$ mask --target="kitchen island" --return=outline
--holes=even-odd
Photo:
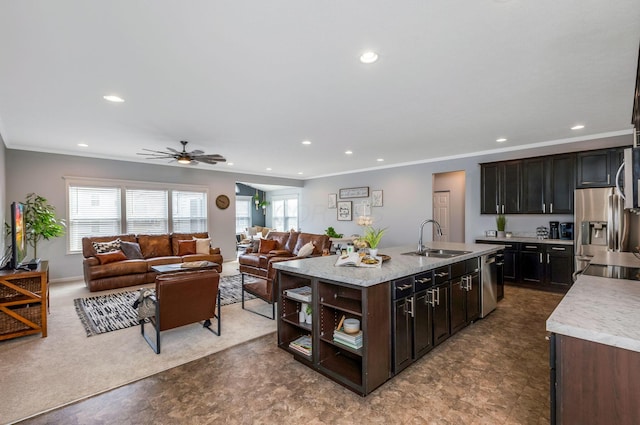
[[[569,291],[547,321],[547,331],[551,332],[550,362],[551,368],[551,412],[552,424],[580,423],[585,424],[640,424],[640,322],[640,281],[580,275]],[[595,255],[590,264],[632,267],[640,268],[640,261],[630,253],[603,253]]]
[[[451,335],[478,318],[481,300],[480,257],[501,250],[499,245],[434,242],[428,244],[430,248],[467,252],[450,258],[403,255],[416,250],[415,245],[381,249],[381,254],[391,257],[379,268],[335,267],[337,255],[279,262],[273,266],[278,270],[278,346],[293,354],[294,358],[359,394],[366,395]],[[333,336],[343,319],[358,319],[361,330],[361,342],[343,344]],[[305,286],[311,287],[311,297],[307,302],[292,296],[290,290]],[[311,324],[301,321],[300,312],[304,303],[311,309]],[[307,350],[301,350],[292,343],[303,338],[311,342]]]

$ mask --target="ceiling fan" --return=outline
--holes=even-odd
[[[204,154],[204,152],[200,150],[195,150],[187,153],[186,149],[187,141],[179,141],[182,145],[182,151],[178,151],[172,148],[168,147],[166,152],[147,149],[142,149],[150,153],[138,153],[138,155],[143,155],[148,157],[148,159],[171,159],[176,161],[181,164],[196,164],[200,162],[208,164],[215,164],[218,162],[226,162],[226,159],[222,156],[218,154]]]

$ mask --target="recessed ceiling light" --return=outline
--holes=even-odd
[[[306,145],[310,145],[312,142],[308,140],[305,140],[301,142],[303,143],[301,144]]]
[[[363,63],[368,64],[376,62],[378,59],[378,55],[376,52],[372,51],[368,51],[363,53],[360,57],[360,61]]]
[[[77,146],[82,147],[88,147],[88,144],[84,143],[78,143]]]
[[[382,162],[385,160],[383,158],[379,158],[375,160],[378,162]]]
[[[497,141],[496,142],[500,143],[505,142],[508,140],[505,138],[499,138],[495,140]]]
[[[125,102],[123,101],[125,100],[120,97],[115,95],[106,95],[102,97],[107,101],[119,103]]]
[[[227,164],[228,166],[232,166],[235,164],[232,162],[228,162]]]
[[[267,167],[266,169],[267,171],[271,171],[273,169],[271,167]]]
[[[296,173],[299,175],[302,175],[304,173],[300,171],[301,172]]]
[[[345,151],[345,154],[350,155],[354,153],[350,150],[346,150],[348,151]]]
[[[586,126],[582,125],[576,125],[572,127],[571,126],[571,130],[577,130],[582,129]]]

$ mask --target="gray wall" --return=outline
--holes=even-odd
[[[345,235],[362,234],[362,229],[354,222],[337,221],[336,210],[327,208],[327,195],[343,188],[367,186],[372,190],[379,189],[384,190],[384,207],[370,209],[377,227],[389,227],[388,231],[381,243],[381,248],[397,245],[414,245],[417,241],[417,233],[420,222],[432,216],[433,174],[455,171],[465,171],[465,241],[470,242],[489,229],[495,229],[495,215],[480,215],[480,163],[541,155],[627,145],[632,143],[631,135],[560,145],[542,146],[525,150],[497,152],[464,158],[457,158],[315,179],[304,181],[252,175],[245,175],[181,167],[175,167],[40,153],[7,149],[5,155],[6,187],[5,205],[6,214],[8,200],[22,200],[28,192],[36,192],[46,197],[57,209],[61,217],[66,217],[66,197],[63,176],[86,177],[204,185],[209,186],[209,231],[216,245],[221,247],[224,257],[228,260],[235,258],[235,206],[222,211],[215,207],[215,196],[226,193],[233,200],[236,181],[293,186],[290,193],[298,193],[300,201],[300,229],[305,232],[322,233],[329,225]],[[82,276],[81,254],[66,254],[66,237],[39,243],[39,257],[50,259],[51,279]],[[509,215],[506,229],[515,232],[535,232],[535,228],[552,220],[571,221],[573,216],[561,215]],[[431,240],[431,227],[425,226],[425,241]],[[267,224],[270,223],[270,208],[267,212]],[[266,193],[269,201],[273,193]]]
[[[464,171],[452,171],[445,173],[439,173],[434,175],[434,180],[433,191],[448,191],[450,196],[449,203],[450,222],[449,235],[449,241],[454,242],[465,242],[465,198],[466,192],[465,187],[466,175]]]
[[[228,261],[235,259],[235,181],[257,181],[268,184],[303,186],[301,181],[206,170],[195,167],[177,167],[133,162],[117,161],[7,149],[4,163],[6,168],[6,196],[8,200],[23,200],[27,193],[34,192],[44,196],[56,209],[60,218],[67,218],[66,198],[64,177],[83,177],[128,180],[147,182],[164,182],[172,184],[187,184],[207,186],[209,191],[208,204],[209,218],[209,233],[212,238],[212,244],[221,248],[223,257]],[[66,236],[47,241],[43,241],[38,244],[38,256],[49,260],[51,279],[78,277],[82,275],[82,254],[67,254]],[[229,209],[221,210],[215,206],[215,198],[221,194],[226,194],[232,201]],[[4,209],[8,211],[7,202]]]

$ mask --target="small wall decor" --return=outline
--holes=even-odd
[[[328,208],[331,209],[335,209],[337,206],[337,194],[333,193],[332,193],[328,195]]]
[[[372,199],[371,206],[374,207],[382,207],[383,205],[383,191],[381,190],[372,190]]]
[[[352,221],[352,201],[338,201],[337,204],[337,221]]]
[[[356,188],[345,188],[339,190],[339,196],[341,199],[350,198],[356,198],[369,197],[369,187],[358,187]]]
[[[216,205],[218,208],[223,210],[229,207],[230,203],[230,200],[228,196],[224,195],[219,195],[216,199]]]

